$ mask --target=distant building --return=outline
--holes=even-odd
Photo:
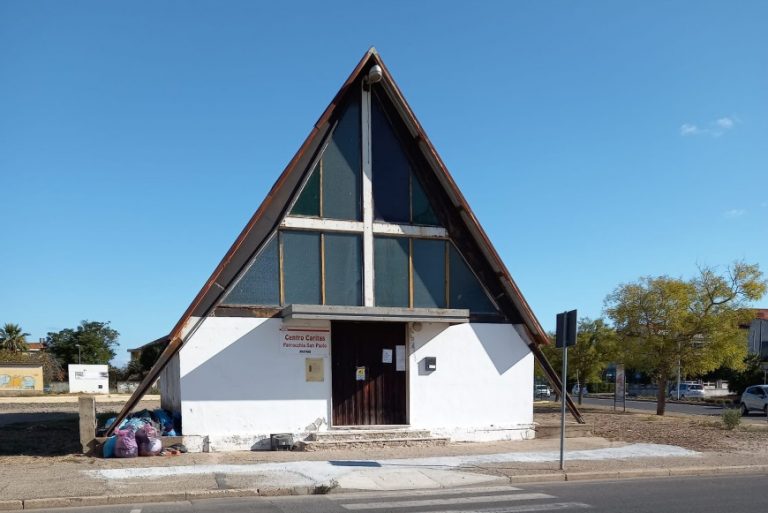
[[[141,357],[142,352],[151,347],[157,345],[162,344],[166,344],[168,341],[168,337],[164,336],[136,348],[128,349],[130,356],[130,361],[138,361]]]
[[[109,394],[109,366],[96,364],[68,364],[69,388],[69,393],[75,393],[104,394]]]
[[[15,392],[22,391],[43,391],[43,368],[42,364],[32,363],[6,363],[0,363],[0,395],[6,391],[11,391]]]
[[[27,354],[31,355],[40,353],[46,351],[46,338],[40,338],[38,342],[26,342],[27,349],[19,352],[23,354]]]
[[[755,318],[748,326],[748,350],[749,354],[759,354],[762,360],[768,360],[768,309],[757,309]]]

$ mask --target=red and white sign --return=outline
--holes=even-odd
[[[326,328],[283,327],[280,331],[281,337],[280,341],[282,349],[303,356],[328,356],[330,351],[330,329]]]

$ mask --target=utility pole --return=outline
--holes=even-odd
[[[561,420],[560,425],[561,431],[559,469],[564,471],[564,450],[565,428],[566,403],[567,387],[567,352],[568,354],[567,346],[563,346],[563,362],[561,380],[563,391],[561,395]]]

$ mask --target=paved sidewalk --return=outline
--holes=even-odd
[[[6,464],[0,466],[0,510],[168,501],[232,496],[331,493],[355,490],[395,490],[442,488],[572,479],[608,479],[668,475],[709,475],[725,472],[768,472],[768,466],[740,455],[700,453],[672,446],[651,444],[627,444],[592,437],[566,439],[566,472],[558,470],[559,440],[540,440],[478,444],[452,444],[446,447],[312,452],[252,452],[193,454],[165,457],[108,460],[78,456],[58,458],[33,458],[22,465]]]

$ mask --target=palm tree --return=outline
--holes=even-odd
[[[0,331],[0,349],[7,350],[13,352],[19,352],[28,350],[26,339],[29,333],[22,332],[21,328],[18,324],[6,323]]]

